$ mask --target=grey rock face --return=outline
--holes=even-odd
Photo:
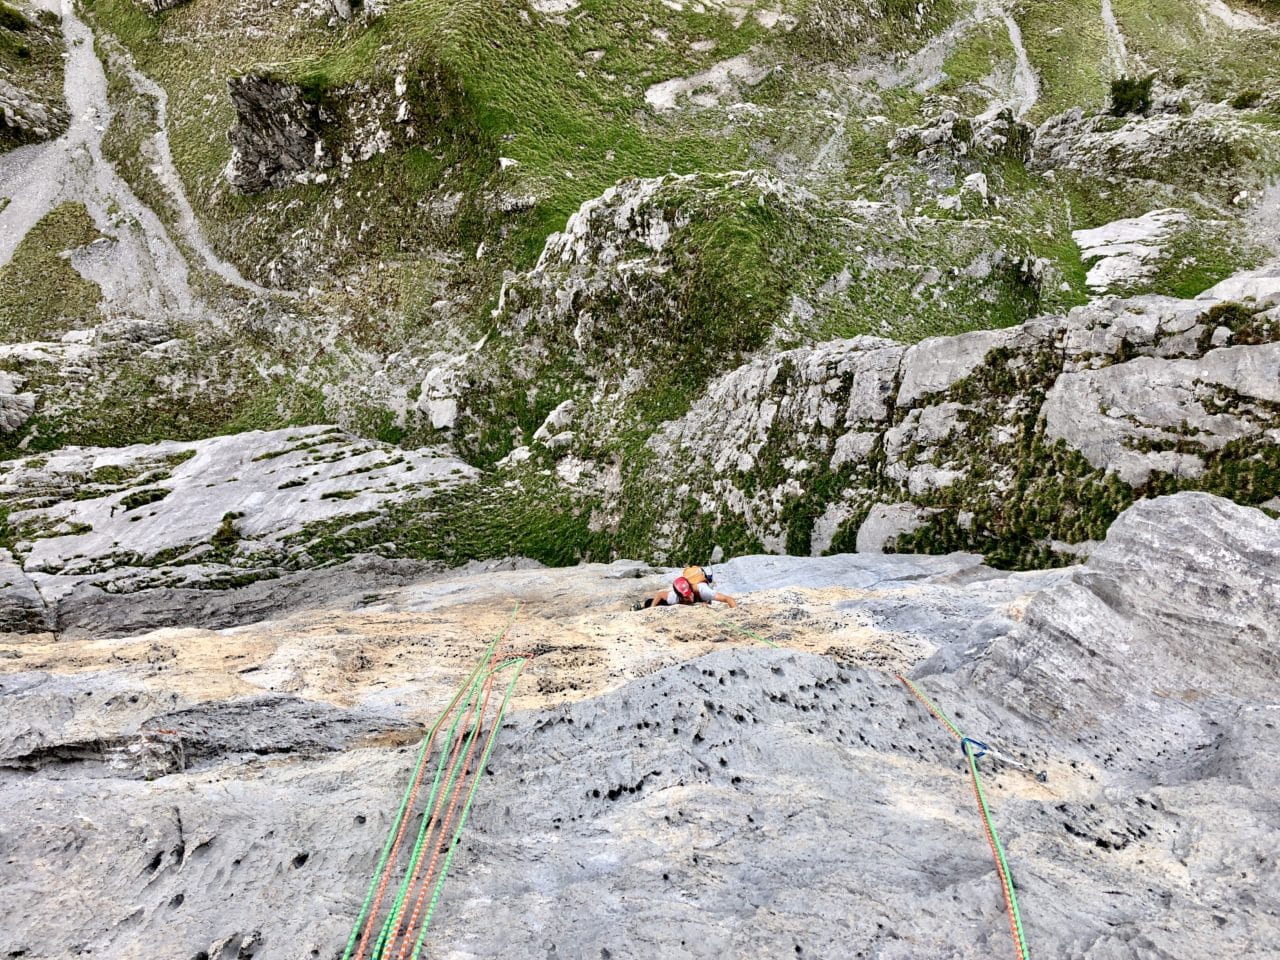
[[[956,337],[930,338],[909,348],[905,356],[896,402],[901,407],[913,407],[923,398],[941,393],[968,376],[982,363],[991,350],[1008,342],[1016,335],[1012,331],[992,330],[967,333]]]
[[[1153,470],[1182,477],[1198,477],[1205,469],[1199,455],[1168,449],[1182,443],[1198,450],[1216,450],[1233,440],[1264,437],[1273,444],[1280,437],[1273,412],[1280,400],[1280,343],[1212,350],[1195,360],[1140,358],[1129,363],[1063,374],[1048,393],[1043,410],[1049,438],[1066,440],[1095,466],[1114,471],[1126,482],[1136,486],[1146,481]]]
[[[246,584],[230,590],[155,586],[120,594],[89,582],[81,583],[51,601],[56,615],[45,619],[46,629],[57,629],[60,637],[125,636],[169,626],[198,626],[219,629],[280,617],[324,602],[335,603],[343,596],[354,606],[361,605],[368,592],[352,587],[363,580],[378,583],[381,590],[426,576],[434,567],[419,562],[362,556],[331,570],[311,570],[287,574]],[[28,580],[30,593],[40,602],[37,609],[45,611],[43,599]]]
[[[35,409],[35,395],[27,392],[20,392],[25,380],[21,377],[8,372],[0,372],[0,433],[10,433],[22,427],[30,418]]]
[[[914,532],[921,526],[928,513],[911,504],[894,504],[875,506],[859,528],[857,533],[856,548],[859,553],[880,552],[897,541],[902,534]]]
[[[1280,565],[1280,521],[1205,494],[1182,494],[1137,504],[1116,521],[1103,544],[1070,580],[1030,603],[1024,627],[993,647],[991,671],[1016,669],[1018,680],[1008,689],[1008,699],[1041,720],[1086,734],[1086,744],[1104,743],[1118,767],[1137,778],[1161,780],[1188,766],[1188,756],[1230,735],[1222,709],[1233,700],[1266,702],[1280,667]],[[1202,761],[1212,767],[1216,759],[1212,753]],[[1022,688],[1035,696],[1021,698]]]
[[[410,725],[394,718],[355,713],[285,695],[258,696],[166,710],[164,702],[140,686],[121,680],[113,690],[82,682],[65,683],[50,676],[26,675],[20,683],[4,685],[8,720],[0,731],[0,767],[31,771],[55,767],[65,773],[72,767],[85,776],[154,777],[160,772],[173,773],[214,762],[278,754],[309,755],[337,751],[362,738],[408,729]],[[111,692],[109,718],[81,706],[81,698]],[[117,728],[110,733],[94,728],[106,725]],[[157,655],[163,659],[163,647],[157,647]]]
[[[1001,537],[992,527],[1041,508],[1018,493],[1017,476],[1064,488],[1066,498],[1113,503],[1155,485],[1208,485],[1220,491],[1233,470],[1259,474],[1258,483],[1230,487],[1247,503],[1261,503],[1277,493],[1264,465],[1280,443],[1280,357],[1270,281],[1264,270],[1238,293],[1257,296],[1238,305],[1211,296],[1193,301],[1151,296],[1100,300],[1060,317],[1047,317],[1013,328],[925,340],[909,348],[878,340],[831,342],[754,362],[714,381],[685,418],[665,424],[649,442],[670,489],[700,490],[703,512],[744,521],[767,548],[817,552],[853,548],[859,526],[882,509],[911,510],[914,518],[933,516],[921,530],[939,530],[947,548],[985,550]],[[1046,503],[1042,536],[1045,549],[1101,538],[1106,526],[1057,523],[1071,516]],[[786,529],[787,508],[820,514],[806,545]],[[704,410],[714,410],[720,442],[709,448],[704,441]],[[778,465],[780,476],[766,486],[756,481],[762,463]]]
[[[228,79],[228,93],[236,112],[237,122],[228,134],[233,147],[227,175],[233,186],[242,193],[256,193],[296,180],[299,176],[330,166],[332,161],[321,136],[322,116],[319,107],[306,101],[299,86],[264,75],[250,74]]]
[[[202,640],[193,630],[118,641],[107,669],[68,658],[66,673],[0,658],[0,811],[0,844],[1,950],[43,960],[89,949],[111,957],[340,955],[376,864],[415,751],[370,740],[417,735],[403,713],[429,718],[448,696],[449,674],[466,672],[438,632],[480,630],[471,617],[509,590],[540,611],[517,629],[538,650],[488,766],[426,944],[467,956],[677,958],[785,956],[986,957],[1011,951],[998,882],[956,741],[892,675],[904,669],[963,730],[996,750],[978,763],[1016,883],[1032,955],[1131,959],[1199,957],[1221,950],[1252,957],[1278,934],[1274,823],[1280,812],[1273,709],[1280,602],[1280,522],[1211,496],[1185,494],[1143,503],[1124,514],[1085,566],[1051,573],[1003,575],[966,556],[740,557],[715,571],[743,605],[720,616],[752,625],[787,649],[769,650],[744,638],[695,659],[715,621],[690,610],[620,613],[627,595],[653,584],[615,578],[627,566],[525,571],[393,588],[366,614],[298,610],[285,632],[310,631],[303,643],[271,653],[311,674],[302,694],[246,694],[206,658],[222,644],[250,657],[255,637],[280,636],[279,625],[240,628]],[[315,670],[326,659],[351,656],[352,628],[395,662],[386,620],[395,611],[419,611],[435,664],[397,711],[335,705],[393,681],[367,663],[335,690]],[[606,688],[563,701],[563,685],[609,674]],[[567,607],[552,598],[585,591],[603,604]],[[601,666],[599,641],[626,659]],[[79,658],[97,646],[63,642]],[[858,653],[836,639],[862,636]]]
[[[363,81],[310,98],[296,83],[266,74],[250,74],[228,79],[228,90],[238,119],[229,134],[233,150],[226,174],[234,188],[243,193],[256,193],[294,182],[324,182],[331,176],[341,176],[351,166],[395,147],[417,143],[433,121],[448,110],[453,93],[437,74],[428,69],[414,74],[407,65],[383,82]],[[344,4],[334,8],[341,18]]]
[[[53,629],[54,621],[40,593],[10,551],[0,549],[0,632],[37,632]]]
[[[432,451],[400,451],[385,445],[350,438],[335,427],[314,427],[242,434],[191,443],[166,443],[111,449],[69,449],[51,456],[9,461],[0,466],[0,492],[10,506],[9,520],[17,535],[16,553],[51,602],[86,582],[125,592],[153,586],[197,586],[247,574],[268,575],[294,565],[308,566],[306,550],[330,532],[413,500],[429,501],[434,495],[475,479],[478,472],[458,459]]]

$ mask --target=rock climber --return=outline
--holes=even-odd
[[[657,606],[690,605],[700,603],[722,602],[732,608],[737,606],[735,599],[726,594],[715,592],[713,585],[713,574],[698,565],[684,568],[681,575],[674,580],[671,589],[659,591],[655,596],[635,605],[636,610]]]

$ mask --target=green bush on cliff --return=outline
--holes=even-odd
[[[6,3],[0,2],[0,29],[16,32],[25,32],[33,26],[32,21],[19,10]]]
[[[1110,111],[1113,116],[1121,117],[1133,114],[1147,115],[1152,105],[1152,88],[1155,76],[1151,75],[1142,79],[1125,76],[1112,81],[1110,95]]]

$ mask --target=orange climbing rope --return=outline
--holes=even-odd
[[[1018,960],[1030,960],[1013,881],[981,785],[976,760],[987,752],[987,746],[964,735],[910,680],[899,674],[897,677],[934,717],[944,724],[959,741],[969,768],[972,787],[995,863],[1006,905],[1010,927]]]
[[[403,816],[395,835],[395,839],[385,863],[385,867],[379,880],[373,903],[356,955],[356,960],[363,960],[370,939],[376,926],[376,920],[400,850],[404,835],[410,820],[410,816]],[[430,756],[432,747],[443,724],[439,721],[432,729],[425,745],[420,754],[421,759],[417,767],[407,802],[407,809],[411,813],[422,784],[426,768],[425,760]],[[458,702],[482,669],[483,660],[455,694],[441,715],[441,721],[452,713]]]
[[[480,780],[471,770],[497,675],[512,666],[520,667],[506,688],[477,772],[485,766],[516,683],[529,657],[520,653],[499,665],[499,649],[519,614],[519,604],[504,628],[490,643],[425,738],[410,781],[346,947],[342,960],[364,960],[367,950],[370,960],[389,960],[398,942],[402,959],[417,933],[412,958],[417,958]],[[421,819],[417,837],[404,869],[406,873],[384,917],[383,902],[401,854],[410,820]],[[418,817],[414,811],[437,734],[448,725],[426,807]],[[459,799],[465,790],[468,794],[443,866],[436,877],[444,837],[454,825]],[[435,885],[430,907],[419,928],[422,904],[434,879]],[[421,876],[426,842],[433,840],[433,853],[425,876]],[[403,925],[410,898],[416,902],[408,926]],[[447,813],[442,821],[440,814],[447,804]],[[463,757],[463,740],[468,746]]]
[[[455,769],[464,739],[467,739],[467,753],[459,777],[453,781],[453,789],[444,792],[449,793],[449,805],[443,821],[439,820],[439,811],[445,799],[445,793],[441,794],[431,815],[429,835],[434,834],[431,857],[426,874],[419,880],[422,863],[421,857],[414,865],[408,886],[409,892],[418,891],[408,925],[402,928],[401,924],[407,904],[407,899],[402,903],[383,956],[394,954],[397,939],[402,938],[397,958],[404,960],[417,927],[427,890],[434,878],[444,838],[453,822],[458,800],[471,778],[479,775],[478,771],[469,773],[475,748],[494,685],[493,661],[490,662],[483,688],[483,700],[477,713],[474,709],[463,723],[464,730],[470,727],[470,736],[458,738],[450,762],[450,769]]]

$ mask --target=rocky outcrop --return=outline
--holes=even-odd
[[[1280,455],[1280,309],[1267,305],[1280,296],[1273,270],[1234,279],[1222,288],[1244,299],[1224,302],[1216,290],[1195,301],[1153,297],[1111,299],[1014,327],[906,344],[864,336],[764,356],[716,377],[683,398],[688,412],[655,426],[627,451],[616,440],[678,355],[607,350],[611,326],[588,309],[607,264],[618,267],[618,286],[658,282],[620,249],[597,248],[592,230],[565,232],[544,258],[545,299],[511,287],[503,308],[510,323],[526,325],[496,349],[522,344],[507,367],[493,365],[493,344],[477,344],[467,359],[433,371],[420,398],[442,425],[475,417],[478,394],[520,411],[520,442],[494,460],[501,474],[468,503],[450,502],[445,552],[433,550],[417,514],[433,515],[431,478],[444,477],[439,493],[477,477],[472,469],[446,456],[396,453],[333,434],[271,440],[260,434],[212,441],[229,465],[209,493],[178,467],[179,484],[164,481],[165,461],[198,449],[187,444],[138,447],[120,462],[104,451],[17,461],[0,472],[13,497],[18,552],[29,575],[49,579],[51,603],[83,581],[123,590],[255,576],[368,554],[459,561],[528,552],[547,563],[625,553],[659,559],[761,550],[807,554],[877,549],[978,551],[1005,564],[1030,567],[1071,562],[1104,534],[1113,517],[1136,499],[1182,489],[1210,490],[1259,506],[1280,497],[1275,466]],[[162,479],[77,490],[62,472],[78,478],[126,461]],[[590,216],[623,217],[629,231],[665,252],[663,222],[604,206]],[[521,531],[585,519],[572,530],[516,542],[497,516],[511,510]],[[234,549],[224,558],[213,539],[228,515],[242,512],[219,539]],[[552,299],[567,275],[584,291],[564,300]],[[346,470],[328,466],[332,458],[353,460]],[[155,497],[125,511],[125,499]],[[502,381],[504,368],[523,373]]]
[[[253,432],[191,443],[167,443],[111,449],[70,449],[51,455],[0,463],[0,485],[21,566],[52,602],[85,583],[120,593],[157,585],[198,586],[257,579],[311,563],[307,552],[347,528],[370,523],[391,507],[414,503],[424,510],[433,497],[475,479],[477,471],[454,458],[431,451],[411,452],[352,438],[334,427],[317,427],[269,432]]]
[[[19,429],[30,419],[35,407],[35,394],[20,391],[25,383],[24,378],[12,373],[0,371],[0,433],[10,433]]]
[[[53,630],[55,619],[36,587],[9,550],[0,548],[0,632],[34,633]]]
[[[837,321],[900,303],[904,322],[931,324],[933,317],[976,317],[1003,304],[1019,304],[1030,313],[1062,286],[1055,268],[1013,239],[988,233],[983,226],[923,216],[907,219],[886,203],[831,203],[757,170],[718,175],[670,176],[622,183],[584,204],[546,244],[535,269],[507,278],[498,306],[496,333],[467,361],[470,377],[450,377],[459,407],[448,420],[467,451],[480,457],[511,452],[476,448],[475,438],[492,445],[499,432],[485,428],[515,403],[534,406],[521,440],[527,445],[544,418],[572,392],[592,420],[581,425],[585,436],[608,437],[619,423],[640,417],[654,426],[650,390],[696,396],[714,376],[778,343],[815,342]],[[802,266],[820,250],[826,265],[819,274]],[[926,259],[903,252],[917,242],[937,255]],[[423,395],[436,411],[447,398],[424,389]]]
[[[331,176],[341,176],[353,165],[394,148],[408,147],[422,139],[450,113],[454,91],[438,70],[426,64],[412,69],[402,64],[393,75],[354,83],[337,89],[304,88],[296,82],[267,73],[251,73],[228,79],[228,90],[237,119],[229,134],[233,152],[225,175],[240,193],[257,193],[295,182],[324,182]]]
[[[11,146],[49,139],[65,128],[68,118],[64,107],[58,102],[51,103],[0,77],[0,144]]]
[[[1258,505],[1277,495],[1275,464],[1280,456],[1280,312],[1270,280],[1261,276],[1249,291],[1264,298],[1245,306],[1208,297],[1193,301],[1153,298],[1110,300],[1010,329],[929,340],[910,348],[862,338],[797,350],[753,362],[713,382],[688,415],[663,426],[647,443],[654,456],[644,469],[662,473],[662,489],[696,492],[699,512],[730,526],[744,524],[770,549],[814,553],[884,542],[882,504],[920,529],[901,542],[912,547],[1011,551],[1010,562],[1039,563],[1050,557],[1051,544],[1097,540],[1120,508],[1141,494],[1181,488],[1220,490]],[[718,443],[705,444],[706,411],[713,411]],[[678,524],[668,534],[679,544]]]
[[[1033,169],[1082,172],[1105,177],[1124,177],[1179,185],[1194,176],[1201,192],[1229,203],[1243,191],[1261,186],[1276,146],[1266,137],[1260,137],[1256,128],[1235,118],[1233,111],[1220,104],[1201,104],[1187,114],[1178,113],[1120,118],[1090,115],[1078,108],[1048,120],[1036,132],[1031,158]]]
[[[6,4],[0,19],[0,152],[25,144],[49,139],[61,133],[68,125],[69,117],[62,90],[63,68],[62,61],[63,41],[55,14]]]
[[[1080,248],[1082,261],[1090,266],[1087,281],[1091,290],[1101,292],[1120,289],[1149,278],[1162,254],[1162,248],[1178,230],[1191,222],[1191,217],[1184,211],[1167,209],[1152,211],[1140,217],[1116,221],[1095,229],[1074,231],[1073,238]]]
[[[893,676],[905,671],[964,732],[994,748],[979,762],[992,815],[1005,846],[1032,955],[1129,958],[1248,954],[1276,939],[1277,889],[1271,858],[1278,807],[1272,707],[1280,613],[1280,522],[1213,497],[1185,494],[1139,505],[1122,516],[1088,564],[1066,571],[1006,575],[965,556],[741,557],[716,569],[718,584],[741,600],[736,611],[626,610],[665,578],[636,563],[388,583],[364,569],[280,621],[228,630],[160,630],[127,639],[0,642],[0,804],[23,811],[23,829],[6,831],[0,871],[0,952],[59,957],[88,942],[102,954],[277,958],[341,954],[417,754],[413,745],[519,597],[528,611],[516,626],[520,648],[535,651],[489,761],[426,944],[476,956],[562,957],[993,956],[1011,950],[998,880],[955,738]],[[725,622],[778,643],[770,650]]]
[[[299,86],[266,75],[250,74],[228,79],[228,92],[236,113],[236,123],[228,134],[233,148],[226,176],[241,193],[255,193],[298,180],[332,165],[333,161],[320,133],[324,120],[320,107],[306,100]]]
[[[1207,460],[1233,442],[1273,446],[1280,442],[1280,342],[1254,346],[1223,347],[1189,359],[1139,358],[1124,364],[1063,373],[1048,392],[1042,412],[1049,440],[1063,439],[1095,466],[1113,472],[1133,487],[1145,483],[1153,471],[1193,480],[1205,474]],[[1229,342],[1230,332],[1219,336]]]
[[[549,468],[591,508],[594,528],[611,535],[638,511],[660,518],[647,543],[655,556],[706,555],[716,544],[731,552],[754,548],[812,554],[855,549],[976,550],[1011,564],[1031,566],[1069,562],[1079,548],[1099,540],[1120,509],[1141,497],[1187,488],[1221,492],[1253,505],[1279,496],[1276,465],[1280,460],[1280,288],[1270,267],[1227,280],[1193,301],[1154,296],[1106,300],[1010,328],[929,339],[909,347],[880,338],[860,337],[763,356],[716,378],[689,401],[687,414],[657,426],[641,454],[619,459],[606,440],[626,421],[616,402],[646,381],[634,367],[619,391],[603,370],[593,374],[595,390],[561,398],[502,465],[518,477]],[[608,359],[592,342],[604,335],[580,294],[556,301],[563,327],[526,326],[526,343],[549,344],[579,318],[561,351]],[[593,231],[548,247],[575,263]],[[524,324],[551,316],[512,298],[505,307]],[[653,226],[633,215],[626,223],[651,237]],[[573,271],[576,284],[592,274]]]
[[[187,0],[138,0],[141,6],[154,16],[168,10],[175,8],[189,1]]]
[[[979,161],[1000,158],[1024,161],[1029,158],[1035,130],[1014,117],[1012,110],[1005,109],[990,117],[967,118],[951,110],[945,110],[927,124],[899,128],[888,146],[892,154],[934,164],[941,162],[970,160]]]

